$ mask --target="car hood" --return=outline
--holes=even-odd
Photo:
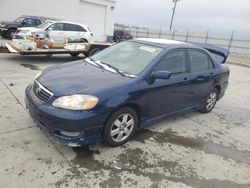
[[[125,77],[119,74],[113,73],[106,70],[103,70],[90,64],[86,63],[82,60],[76,61],[71,63],[67,63],[63,65],[59,66],[55,66],[45,70],[42,75],[37,80],[45,87],[49,90],[54,93],[55,96],[59,97],[65,95],[77,94],[77,93],[97,95],[112,88],[120,87],[124,84],[130,82],[134,78]]]
[[[18,25],[18,23],[11,21],[3,21],[1,22],[0,23],[0,24],[9,25]]]

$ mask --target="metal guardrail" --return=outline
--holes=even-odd
[[[163,38],[182,41],[189,42],[197,42],[213,44],[222,47],[229,49],[231,53],[250,56],[250,34],[243,34],[237,33],[232,31],[231,33],[217,33],[211,32],[208,30],[204,32],[193,32],[189,30],[183,31],[178,30],[174,29],[173,31],[166,30],[161,28],[157,29],[142,27],[125,25],[123,24],[115,24],[115,29],[118,30],[123,30],[128,31],[136,38],[144,37],[145,38]]]

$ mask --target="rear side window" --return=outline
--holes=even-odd
[[[213,66],[213,65],[210,59],[206,53],[200,51],[194,50],[189,50],[189,55],[190,67],[190,71],[193,72],[198,72],[207,70],[214,67]]]
[[[172,52],[171,53],[164,56],[160,61],[160,62],[157,67],[156,70],[166,71],[170,71],[173,74],[179,74],[187,72],[187,65],[186,52],[183,50],[180,50]]]
[[[73,31],[86,32],[86,30],[80,26],[79,25],[69,24],[64,24],[64,30],[67,31]]]

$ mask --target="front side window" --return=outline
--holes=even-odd
[[[145,44],[134,42],[130,42],[126,41],[128,42],[122,42],[108,48],[92,56],[92,59],[112,66],[126,73],[128,73],[136,75],[142,72],[161,52],[164,49],[153,46]]]
[[[28,26],[36,25],[34,23],[34,20],[30,18],[26,18],[24,21],[24,24]]]
[[[158,65],[156,69],[158,71],[168,71],[172,73],[173,74],[179,74],[187,72],[187,68],[186,53],[184,50],[179,50],[172,52],[166,55],[161,59],[159,64]]]
[[[64,30],[64,24],[62,23],[56,23],[52,25],[48,28],[49,30],[62,31]]]
[[[204,71],[209,69],[209,65],[211,62],[209,61],[211,61],[207,54],[203,52],[195,50],[189,50],[189,55],[190,67],[190,71],[193,72],[197,72]]]

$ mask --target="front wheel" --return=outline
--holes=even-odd
[[[7,34],[7,38],[11,40],[12,39],[14,34],[15,34],[16,30],[17,29],[10,29],[8,30],[6,36]]]
[[[203,113],[208,113],[212,111],[216,104],[218,97],[219,93],[217,89],[215,87],[209,95],[204,106],[200,111]]]
[[[134,135],[136,128],[138,124],[138,117],[135,111],[129,107],[125,107],[118,110],[109,118],[105,125],[103,138],[105,143],[109,145],[114,147],[116,146],[120,146],[124,144]]]

